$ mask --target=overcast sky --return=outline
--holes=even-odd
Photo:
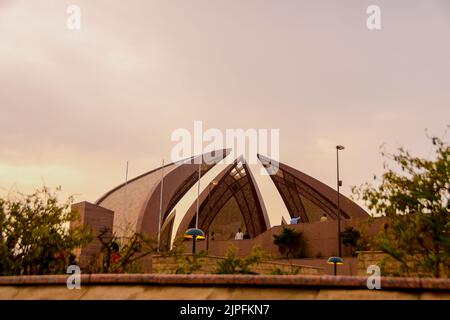
[[[179,128],[193,129],[193,120],[202,120],[205,128],[270,128],[280,129],[280,160],[335,187],[335,144],[347,146],[342,154],[341,167],[345,194],[350,194],[350,187],[369,180],[383,169],[378,147],[384,142],[390,151],[402,145],[419,155],[427,156],[431,150],[424,128],[432,135],[442,135],[450,120],[450,2],[446,0],[422,1],[370,1],[352,0],[343,1],[257,0],[235,1],[198,0],[142,1],[84,0],[62,1],[0,0],[0,187],[5,191],[14,186],[23,192],[44,184],[51,186],[63,185],[64,194],[77,194],[77,200],[95,201],[105,192],[124,180],[125,162],[129,160],[131,177],[159,166],[162,158],[169,159],[174,144],[170,139],[171,132]],[[366,28],[366,9],[371,3],[381,7],[381,30],[371,31]],[[261,183],[267,198],[272,224],[279,222],[280,209],[267,181]],[[76,3],[81,9],[81,30],[68,30],[66,7]]]

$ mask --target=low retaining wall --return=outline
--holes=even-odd
[[[389,276],[397,276],[401,275],[401,267],[400,263],[385,253],[381,251],[359,251],[357,256],[358,262],[358,270],[357,275],[361,276],[365,276],[367,273],[367,268],[371,265],[375,265],[380,267],[383,274]],[[450,274],[448,268],[441,267],[441,276],[446,278]],[[416,273],[412,273],[408,276],[414,277],[421,276]]]
[[[254,266],[250,269],[257,274],[264,274],[268,275],[273,273],[276,269],[282,272],[290,273],[296,270],[297,274],[306,275],[319,275],[323,273],[323,268],[315,266],[310,266],[299,264],[294,264],[274,262],[267,261]],[[153,256],[151,258],[151,267],[152,273],[163,274],[175,274],[178,267],[175,257]],[[207,256],[199,259],[203,261],[200,267],[202,268],[192,273],[197,274],[212,274],[216,272],[218,262],[224,259],[223,257]],[[192,259],[192,255],[186,255],[184,256]]]
[[[0,299],[112,299],[170,299],[174,300],[185,299],[193,300],[216,299],[226,300],[233,299],[289,299],[293,300],[308,299],[450,299],[450,279],[392,278],[385,277],[381,279],[381,290],[369,290],[366,286],[367,277],[331,276],[296,276],[214,275],[164,275],[142,274],[93,274],[91,275],[81,275],[81,288],[69,290],[66,286],[67,276],[63,275],[31,276],[0,277]]]
[[[391,261],[390,265],[388,267],[382,262],[386,259],[387,255],[380,251],[357,251],[358,257],[358,276],[362,276],[367,274],[367,268],[371,265],[376,265],[385,269],[383,270],[390,274],[394,274],[398,271],[399,265],[395,261]]]
[[[334,275],[334,266],[327,263],[327,258],[306,258],[302,259],[293,259],[290,261],[294,264],[303,265],[314,267],[321,268],[321,275]],[[358,275],[363,276],[367,276],[366,272],[358,274],[358,259],[355,257],[343,257],[344,263],[345,264],[337,266],[337,275],[354,276]],[[281,259],[276,262],[283,263],[289,263],[289,260]]]

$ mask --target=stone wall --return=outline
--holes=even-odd
[[[357,258],[358,260],[358,275],[363,276],[367,275],[367,268],[371,265],[375,265],[380,267],[382,275],[393,276],[400,276],[402,275],[400,262],[399,262],[381,251],[360,251]],[[441,277],[448,277],[449,271],[441,267]],[[408,276],[419,276],[419,274],[412,273]]]
[[[268,261],[259,264],[251,268],[252,272],[259,274],[271,274],[277,269],[283,272],[290,273],[294,270],[298,270],[298,274],[309,275],[318,275],[322,274],[323,268],[319,267],[315,267],[296,264],[283,263]],[[151,261],[151,269],[153,273],[162,274],[174,274],[179,266],[174,257],[152,256]],[[201,257],[202,264],[201,262],[202,268],[192,273],[197,274],[212,274],[216,272],[217,267],[217,263],[224,259],[221,257],[207,256],[202,258]],[[182,257],[187,257],[192,260],[192,255],[185,255]]]
[[[381,268],[386,267],[384,262],[388,255],[380,251],[361,251],[356,254],[358,254],[358,275],[363,276],[367,275],[367,270],[370,265],[375,265]],[[397,264],[392,264],[389,268],[390,268],[390,272],[394,272],[395,273],[398,266]]]
[[[320,274],[327,275],[334,275],[334,265],[326,263],[328,259],[326,257],[322,258],[315,258],[293,259],[290,261],[294,264],[303,265],[322,268],[322,273]],[[347,257],[343,258],[344,262],[342,265],[337,265],[337,274],[340,275],[354,276],[358,275],[358,262],[357,257]],[[285,259],[280,259],[276,262],[285,263],[289,263],[289,261]]]
[[[90,227],[95,233],[96,238],[92,242],[82,249],[77,249],[75,253],[81,265],[88,263],[101,252],[101,243],[97,237],[100,233],[104,233],[104,238],[112,237],[112,233],[114,217],[114,212],[104,208],[85,201],[72,205],[72,209],[78,212],[80,216],[78,220],[72,223],[70,227],[75,227],[81,224]]]

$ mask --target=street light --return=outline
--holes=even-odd
[[[327,264],[334,264],[334,274],[336,277],[337,273],[337,265],[342,265],[343,263],[343,259],[339,257],[331,257],[327,260]]]
[[[338,254],[340,258],[342,256],[341,239],[341,225],[340,199],[340,186],[342,186],[342,182],[339,177],[339,152],[340,150],[344,150],[344,146],[340,145],[336,145],[336,154],[337,174],[337,207],[338,215],[337,213],[338,223]]]

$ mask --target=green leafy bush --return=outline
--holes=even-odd
[[[284,255],[287,259],[294,257],[303,257],[303,251],[304,247],[303,243],[302,234],[294,229],[283,227],[283,231],[279,234],[274,236],[274,244],[278,246],[279,252]]]
[[[361,232],[356,229],[350,226],[351,227],[346,227],[341,233],[341,238],[342,244],[343,244],[348,247],[350,247],[351,253],[353,255],[355,254],[355,250],[357,250],[359,241],[361,237]]]
[[[300,273],[301,268],[297,266],[292,266],[291,264],[291,270],[289,271],[284,271],[279,268],[275,268],[271,273],[273,275],[296,275]]]
[[[175,274],[191,274],[201,270],[205,262],[205,258],[207,255],[207,251],[203,250],[194,254],[185,254],[186,248],[183,242],[183,238],[179,238],[175,240],[171,250],[166,252],[162,253],[163,256],[169,257],[173,257],[176,263],[176,267]]]
[[[268,259],[268,257],[261,248],[257,246],[253,247],[251,253],[247,256],[243,258],[236,257],[236,249],[232,244],[228,248],[226,257],[222,260],[217,263],[217,268],[216,273],[221,274],[256,274],[250,269],[253,267]]]
[[[68,265],[75,263],[75,257],[72,253],[75,248],[83,247],[93,240],[94,234],[84,226],[70,228],[69,224],[78,218],[78,213],[69,209],[73,201],[72,196],[65,203],[59,203],[57,196],[58,188],[52,193],[47,187],[43,187],[28,195],[18,193],[12,194],[7,199],[0,198],[0,275],[23,275],[65,273]]]
[[[393,171],[386,163],[384,167],[387,171],[383,174],[377,188],[367,183],[359,187],[352,188],[357,198],[365,201],[369,209],[380,215],[388,216],[389,220],[376,238],[372,245],[373,249],[382,250],[401,265],[396,274],[440,277],[449,272],[450,263],[450,147],[445,142],[438,138],[430,138],[435,152],[433,159],[427,159],[413,156],[403,148],[399,148],[397,154],[381,153],[386,158],[393,161],[400,172]],[[375,175],[374,180],[378,180]]]

